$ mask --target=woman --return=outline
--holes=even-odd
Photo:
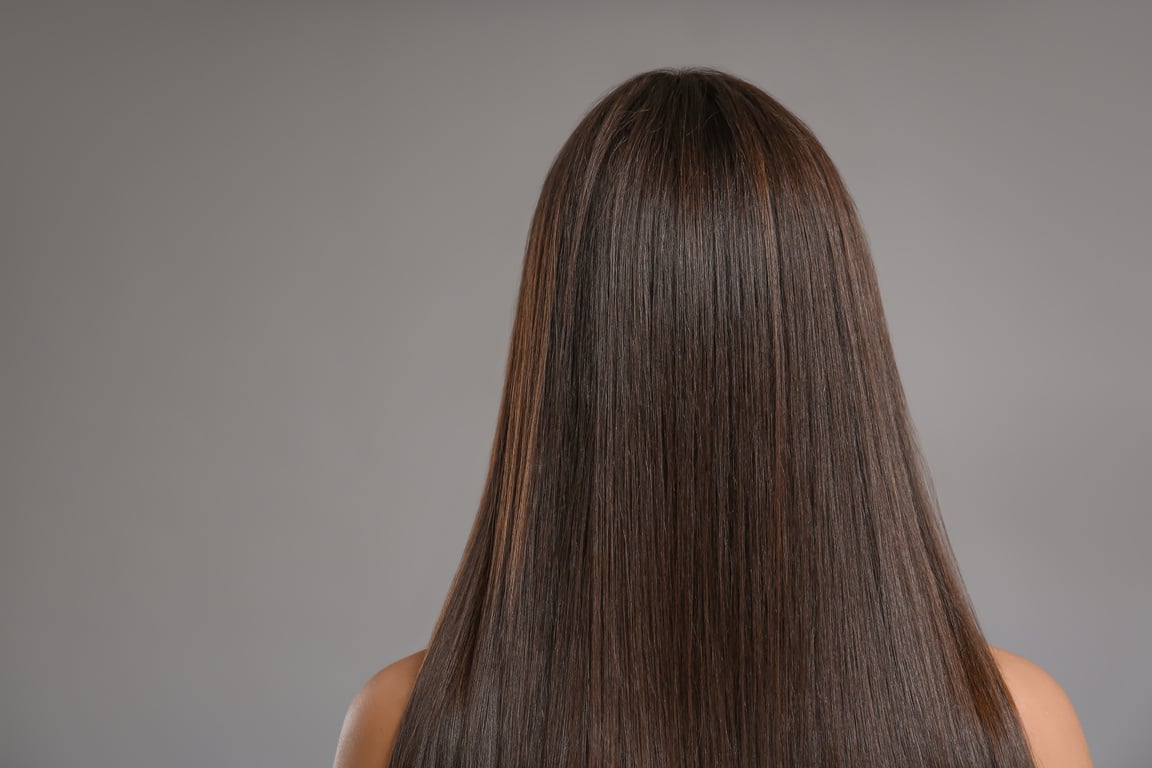
[[[337,751],[337,768],[625,766],[1031,766],[1079,768],[1092,765],[1076,714],[1059,686],[1040,666],[986,644],[954,561],[897,373],[869,249],[852,200],[827,154],[804,123],[751,83],[710,68],[667,68],[636,75],[611,91],[588,112],[559,153],[545,180],[529,235],[490,470],[474,527],[428,647],[380,670],[349,708]]]

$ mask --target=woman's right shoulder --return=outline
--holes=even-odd
[[[1037,768],[1092,768],[1092,762],[1083,730],[1076,712],[1067,694],[1051,674],[1034,662],[1022,656],[994,646],[989,646],[1002,676],[1019,713]]]

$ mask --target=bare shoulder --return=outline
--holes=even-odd
[[[423,649],[391,663],[374,674],[363,686],[353,699],[345,716],[338,742],[333,768],[379,768],[386,765],[391,753],[396,731],[427,650]]]
[[[994,646],[989,647],[1018,710],[1035,760],[1039,768],[1089,768],[1093,766],[1083,730],[1076,712],[1067,694],[1053,677],[1039,665],[1024,657]]]

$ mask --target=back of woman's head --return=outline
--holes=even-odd
[[[755,85],[715,69],[659,69],[631,77],[595,103],[563,146],[547,175],[530,230],[491,466],[475,523],[396,737],[391,766],[1031,766],[1024,735],[958,575],[904,400],[867,244],[852,200],[826,152],[805,124]]]

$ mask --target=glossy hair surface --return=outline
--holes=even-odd
[[[896,368],[870,252],[854,203],[830,158],[805,123],[752,83],[713,68],[656,69],[630,78],[596,101],[564,144],[546,176],[529,232],[490,470],[470,536],[395,737],[391,768],[549,768],[1032,766],[1024,732],[971,605],[947,539]]]

